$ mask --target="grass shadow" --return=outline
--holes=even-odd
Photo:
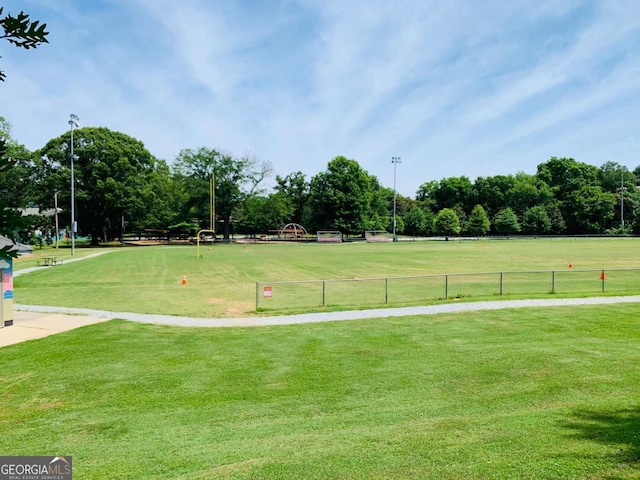
[[[640,476],[640,405],[636,407],[611,411],[582,410],[575,412],[573,416],[563,427],[573,431],[576,438],[597,442],[615,451],[609,455],[611,459],[621,465],[632,470]],[[602,478],[613,480],[621,478],[630,478],[626,476],[620,477],[614,474]]]

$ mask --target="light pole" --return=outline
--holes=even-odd
[[[624,189],[625,191],[624,183],[624,166],[621,171],[621,213],[621,226],[624,231]]]
[[[59,234],[58,236],[59,230],[58,209],[58,201],[57,190],[54,194],[54,198],[55,218],[55,231],[56,239],[55,246],[56,250],[58,250],[59,244]]]
[[[76,232],[75,211],[75,192],[74,169],[74,144],[73,137],[74,127],[78,128],[78,123],[79,119],[77,115],[71,114],[68,122],[71,128],[70,152],[71,170],[71,240],[72,250],[71,254],[75,255],[75,236]]]
[[[401,157],[392,157],[392,163],[394,166],[394,176],[393,209],[393,241],[397,243],[396,226],[396,168],[398,163],[401,163]]]

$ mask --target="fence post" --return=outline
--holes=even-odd
[[[448,275],[445,275],[445,299],[448,299]]]
[[[602,291],[603,294],[605,291],[605,270],[603,269],[601,273]]]
[[[503,272],[500,272],[500,294],[502,297],[503,293]]]
[[[326,286],[325,288],[326,283],[323,279],[322,284],[322,304],[323,308],[325,306],[326,296]]]
[[[388,304],[388,277],[386,277],[385,280],[385,304]]]
[[[258,310],[259,306],[259,282],[256,282],[256,310]]]
[[[551,293],[555,293],[555,271],[552,271],[552,284]]]

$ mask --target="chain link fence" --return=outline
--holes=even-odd
[[[461,273],[395,277],[273,282],[256,282],[256,311],[272,311],[324,307],[337,307],[354,308],[381,305],[406,304],[455,298],[516,295],[574,294],[628,293],[640,291],[640,269],[571,270],[558,271],[538,271]]]

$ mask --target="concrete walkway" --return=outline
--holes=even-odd
[[[324,322],[422,315],[517,308],[564,307],[583,305],[603,305],[625,303],[640,303],[640,296],[617,296],[615,297],[604,297],[495,301],[460,303],[450,303],[426,306],[314,313],[280,316],[232,318],[199,318],[126,312],[112,312],[99,310],[46,306],[14,305],[14,325],[0,329],[0,347],[27,340],[38,338],[87,325],[116,318],[130,321],[180,327],[203,327],[207,328],[234,327],[252,327]]]
[[[12,326],[0,328],[0,347],[35,339],[95,323],[109,320],[109,317],[99,317],[56,313],[52,310],[46,311],[20,311],[18,306],[14,304],[14,317]],[[65,264],[84,260],[117,251],[113,250],[106,250],[75,258],[66,259]],[[14,271],[13,278],[35,271],[50,267],[36,266]]]
[[[462,312],[516,308],[547,307],[567,307],[581,305],[597,305],[623,303],[640,303],[640,296],[630,296],[519,300],[511,300],[461,303],[457,302],[426,306],[312,313],[280,316],[232,318],[199,318],[152,314],[145,314],[64,307],[25,305],[14,304],[14,325],[0,329],[0,347],[39,338],[84,326],[117,318],[131,321],[181,327],[252,327],[353,320]],[[66,262],[79,261],[115,251],[111,250],[72,259]],[[25,274],[43,267],[34,267],[14,272],[14,276]]]
[[[106,250],[80,257],[74,258],[69,258],[64,260],[64,263],[60,264],[61,265],[80,261],[95,257],[116,251],[117,250]],[[31,272],[40,270],[44,268],[51,268],[53,267],[37,266],[14,271],[13,276],[14,278]]]
[[[0,328],[0,347],[45,337],[54,334],[84,326],[109,320],[107,318],[102,318],[85,316],[69,315],[52,313],[46,314],[36,312],[18,311],[14,311],[14,324],[8,327]]]

